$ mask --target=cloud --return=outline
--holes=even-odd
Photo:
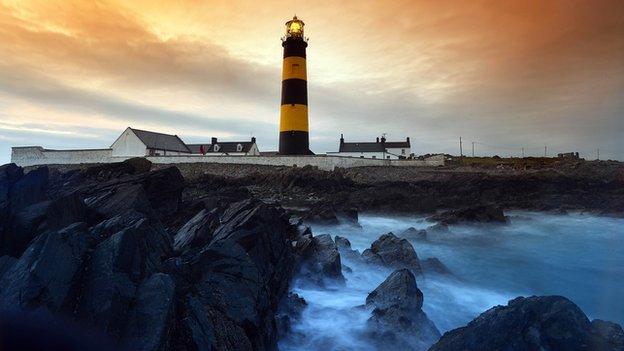
[[[338,5],[303,4],[312,36],[309,51],[309,92],[312,145],[318,152],[334,150],[341,131],[350,139],[371,139],[383,132],[398,140],[410,135],[418,153],[434,151],[456,152],[458,136],[502,149],[540,148],[546,143],[554,150],[590,151],[600,146],[624,154],[620,138],[624,131],[624,20],[621,16],[624,5],[617,1],[529,1],[523,2],[485,1],[457,4],[440,2],[398,1],[366,3],[346,1]],[[40,125],[42,118],[17,113],[16,103],[54,112],[56,124],[71,121],[74,129],[88,128],[95,117],[102,126],[102,134],[113,133],[111,128],[125,124],[152,128],[187,136],[194,142],[213,135],[239,138],[254,133],[266,149],[276,149],[280,80],[280,48],[276,39],[286,10],[280,3],[182,2],[151,4],[95,1],[43,2],[22,2],[0,6],[0,51],[7,53],[0,64],[0,110],[8,100],[9,108],[0,116],[24,126]],[[27,144],[26,134],[9,136]],[[8,138],[8,130],[0,128],[0,135]],[[493,148],[490,153],[506,154]]]

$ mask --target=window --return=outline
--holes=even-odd
[[[215,144],[213,148],[214,151],[217,152],[219,151],[220,147],[218,144]]]
[[[390,159],[390,156],[385,157],[388,159]]]
[[[376,156],[374,155],[371,157],[374,159],[376,159]]]
[[[241,144],[237,144],[236,148],[237,152],[241,152],[243,148]]]
[[[402,155],[405,155],[405,149],[402,149],[401,152]]]

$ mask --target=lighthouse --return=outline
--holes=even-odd
[[[281,97],[280,120],[279,154],[286,155],[303,155],[312,154],[309,148],[309,134],[308,113],[306,56],[307,38],[304,37],[304,22],[295,17],[286,23],[286,35],[282,38],[283,54],[282,86]]]

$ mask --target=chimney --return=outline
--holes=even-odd
[[[379,141],[379,137],[376,138],[376,143],[379,143],[380,139]]]
[[[254,143],[256,143],[256,138],[252,136],[251,138],[251,142]]]
[[[344,137],[342,133],[340,139],[340,144],[344,144]]]
[[[406,137],[406,140],[409,146],[410,143],[410,137]]]
[[[382,136],[381,141],[383,143],[385,143],[386,139],[385,136]]]
[[[212,137],[211,140],[211,144],[213,145],[217,144],[217,139],[216,137]]]

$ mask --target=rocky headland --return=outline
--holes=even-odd
[[[379,287],[370,293],[360,308],[371,311],[364,336],[380,349],[483,350],[624,350],[624,333],[618,324],[598,320],[590,321],[576,305],[563,297],[551,296],[518,298],[487,311],[466,326],[442,334],[421,309],[424,297],[414,277],[430,274],[453,274],[436,258],[421,260],[405,236],[425,241],[427,236],[444,230],[445,225],[464,222],[504,224],[507,220],[502,210],[517,209],[564,212],[575,210],[618,216],[624,214],[624,172],[621,164],[606,164],[597,171],[585,164],[543,170],[383,169],[351,169],[326,172],[306,167],[302,168],[214,165],[153,166],[145,159],[133,159],[121,163],[73,168],[43,167],[26,170],[11,164],[0,166],[0,305],[2,330],[22,330],[0,340],[4,349],[41,343],[41,339],[27,337],[27,331],[45,331],[65,349],[103,349],[121,347],[133,350],[276,350],[280,339],[300,337],[289,328],[306,308],[306,301],[289,290],[294,278],[321,287],[344,285],[342,257],[394,270]],[[358,224],[358,212],[425,213],[438,224],[423,232],[411,228],[400,234],[385,233],[362,253],[352,249],[348,239],[316,234],[307,226],[307,222]],[[94,332],[99,338],[75,338],[82,328]]]

